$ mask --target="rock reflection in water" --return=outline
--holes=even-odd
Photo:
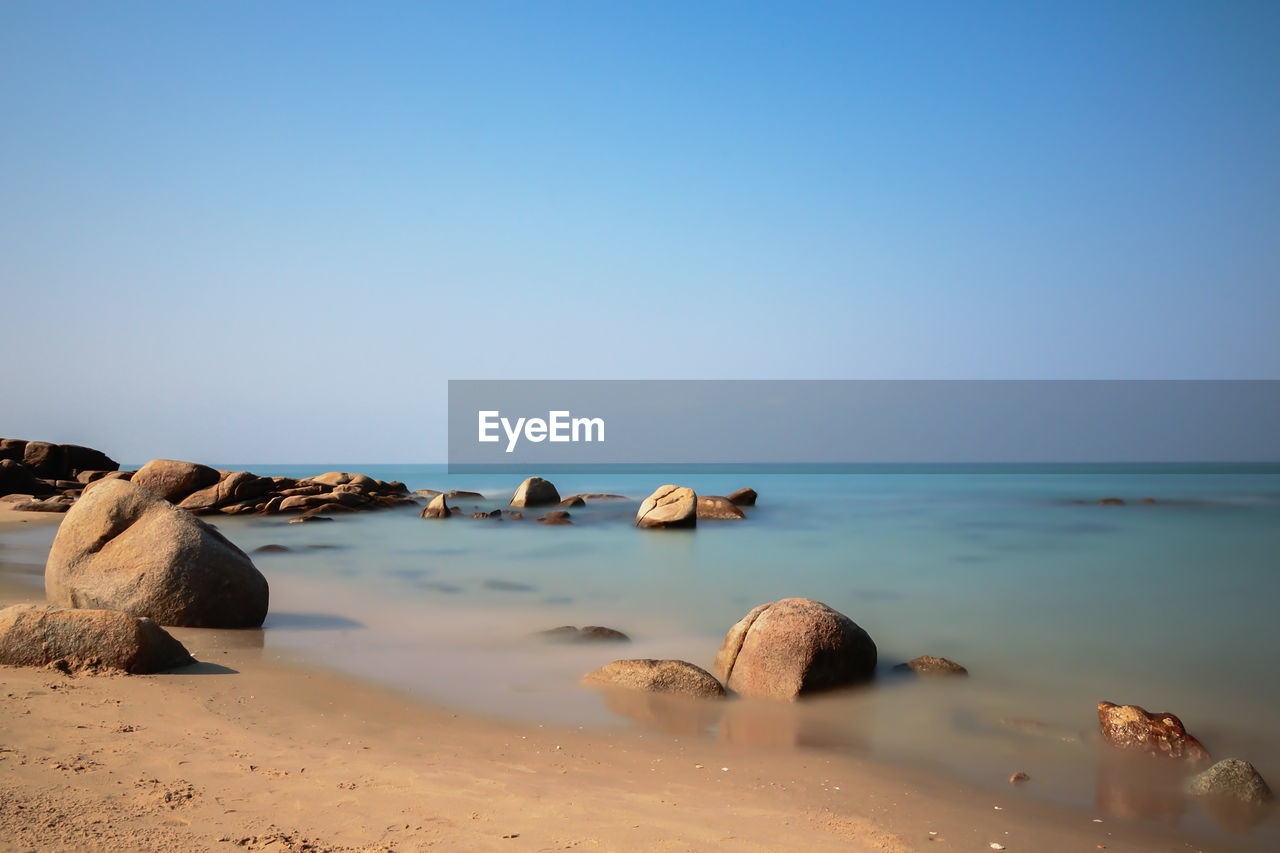
[[[607,708],[614,713],[668,733],[688,736],[708,733],[720,720],[725,704],[724,700],[714,700],[620,688],[607,688],[597,688]]]

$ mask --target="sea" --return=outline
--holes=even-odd
[[[285,524],[286,516],[208,518],[254,559],[272,585],[272,605],[265,627],[243,635],[267,653],[303,660],[389,685],[458,711],[556,726],[650,730],[780,748],[840,751],[910,765],[999,791],[1015,771],[1029,774],[1036,796],[1118,817],[1181,824],[1203,832],[1225,831],[1261,849],[1280,849],[1275,817],[1227,819],[1182,798],[1171,776],[1158,797],[1115,762],[1098,735],[1097,702],[1104,700],[1175,713],[1216,758],[1242,757],[1275,783],[1280,776],[1280,474],[1273,466],[846,466],[829,470],[725,469],[577,471],[548,474],[561,494],[606,493],[625,496],[571,508],[571,525],[542,525],[532,509],[519,520],[468,517],[507,505],[522,477],[500,472],[451,473],[444,465],[331,465],[226,467],[265,475],[306,476],[329,470],[356,471],[418,489],[477,491],[484,497],[450,500],[463,514],[444,520],[421,519],[414,507],[339,516],[329,523]],[[720,714],[613,703],[578,683],[583,674],[616,658],[678,658],[709,669],[727,630],[754,606],[788,597],[816,598],[850,617],[874,638],[880,659],[875,681],[792,705],[735,700]],[[750,485],[760,496],[741,521],[701,521],[694,530],[640,530],[633,524],[639,501],[666,482],[721,496]],[[26,566],[34,583],[55,529],[36,525],[3,533],[5,563]],[[625,644],[556,644],[539,633],[563,625],[613,627],[632,638]],[[968,668],[968,678],[908,678],[893,667],[919,655],[945,656]],[[252,553],[269,544],[286,551]]]

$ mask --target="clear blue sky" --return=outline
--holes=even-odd
[[[1273,2],[915,3],[85,3],[0,1],[0,371],[0,435],[89,443],[130,461],[165,455],[224,462],[442,461],[447,378],[1280,378],[1280,4]]]

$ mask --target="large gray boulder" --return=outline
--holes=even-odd
[[[57,662],[71,670],[107,668],[133,673],[149,673],[188,665],[195,662],[183,645],[153,621],[113,610],[80,610],[28,605],[19,605],[0,610],[0,665],[41,667]]]
[[[643,501],[637,513],[635,525],[642,528],[690,528],[696,526],[698,497],[692,489],[673,485],[665,485],[660,487]]]
[[[132,483],[148,490],[168,501],[177,502],[196,491],[219,482],[221,474],[218,470],[192,462],[164,459],[154,459],[142,466],[131,478]]]
[[[559,503],[561,499],[557,490],[553,484],[541,477],[532,477],[523,481],[514,494],[509,506],[522,508],[555,505]]]
[[[124,480],[100,480],[76,502],[63,520],[50,551],[45,572],[46,595],[52,604],[70,607],[120,610],[167,625],[219,628],[260,627],[267,613],[269,592],[267,581],[243,552],[213,528],[146,489]]]
[[[803,694],[839,687],[868,679],[873,675],[877,660],[877,649],[868,634],[848,617],[821,603],[810,599],[790,598],[756,607],[730,629],[715,660],[714,673],[728,689],[746,697],[794,700]]]

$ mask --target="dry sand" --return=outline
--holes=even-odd
[[[758,748],[654,732],[585,732],[481,719],[434,708],[392,691],[264,653],[257,632],[172,629],[202,663],[171,673],[148,676],[65,675],[54,670],[0,669],[0,850],[112,849],[117,850],[556,850],[991,850],[993,841],[1010,851],[1185,850],[1187,839],[1038,803],[1025,788],[978,790],[858,759],[792,748]],[[0,577],[0,605],[40,600],[39,589]]]

